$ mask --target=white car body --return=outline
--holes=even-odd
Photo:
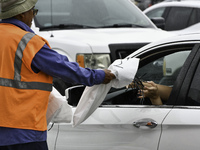
[[[154,42],[143,47],[130,55],[128,57],[137,57],[141,58],[141,64],[146,63],[145,59],[149,59],[154,62],[155,56],[163,54],[166,52],[170,54],[166,56],[171,56],[171,51],[182,51],[188,53],[188,50],[193,49],[186,62],[192,61],[188,67],[185,63],[185,68],[181,70],[181,75],[178,79],[182,85],[177,84],[175,88],[180,91],[180,97],[178,92],[172,90],[172,96],[169,100],[169,103],[159,106],[144,104],[129,105],[115,104],[103,104],[85,121],[80,125],[76,127],[72,127],[72,123],[66,124],[67,123],[54,124],[53,128],[48,133],[48,143],[50,150],[54,148],[57,150],[67,149],[72,150],[105,150],[109,149],[116,150],[133,150],[131,149],[138,150],[175,150],[200,149],[199,141],[200,127],[200,119],[198,119],[200,114],[200,106],[198,105],[191,106],[186,104],[182,100],[185,96],[181,98],[181,95],[186,93],[187,86],[195,84],[196,78],[191,84],[186,82],[190,81],[189,75],[195,71],[190,70],[195,66],[193,63],[196,59],[197,64],[199,63],[200,39],[200,34],[185,34],[163,39],[164,40]],[[173,61],[178,62],[185,61],[185,58],[176,57]],[[121,101],[127,101],[128,97],[125,95],[121,97]],[[151,73],[152,68],[146,67],[151,71],[146,74]],[[197,52],[194,56],[192,52]],[[73,111],[77,108],[73,107]],[[118,98],[116,96],[113,100]],[[169,59],[172,61],[172,57]],[[175,67],[176,63],[174,63]]]
[[[76,61],[76,54],[79,53],[110,53],[109,44],[119,44],[124,43],[122,44],[139,43],[149,43],[160,39],[166,37],[171,36],[171,34],[163,31],[159,29],[138,29],[123,28],[119,29],[91,29],[68,31],[55,31],[43,33],[44,32],[39,32],[38,34],[48,40],[51,46],[51,48],[64,55],[68,56],[69,60],[72,61]],[[50,37],[51,34],[55,35],[53,36],[55,37]]]
[[[200,30],[200,23],[196,23],[196,24],[190,26],[184,29],[175,31],[171,31],[172,33],[177,34],[184,34],[189,33],[187,34],[199,32]]]

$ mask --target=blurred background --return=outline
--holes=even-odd
[[[133,2],[139,7],[142,11],[151,6],[157,3],[164,1],[192,1],[190,0],[130,0]],[[198,0],[197,0],[195,1],[200,1]],[[193,1],[195,0],[191,0]]]

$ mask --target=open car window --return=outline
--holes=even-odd
[[[176,52],[169,54],[168,54],[162,57],[152,61],[148,63],[142,67],[138,69],[137,75],[138,77],[145,81],[154,81],[155,83],[169,86],[173,86],[174,82],[175,81],[178,74],[190,52],[191,51],[178,51],[180,52]]]
[[[140,62],[138,70],[136,77],[142,80],[147,81],[154,81],[155,83],[169,86],[173,87],[175,81],[182,67],[191,51],[193,47],[193,45],[179,45],[177,46],[172,46],[164,48],[151,50],[138,56],[136,56],[140,58]],[[119,89],[111,88],[104,101],[103,101],[101,105],[151,105],[151,103],[149,99],[144,99],[146,100],[142,101],[138,97],[138,89],[134,88],[130,88],[128,89],[126,87]],[[71,95],[68,101],[69,101],[70,105],[76,106],[85,87],[81,86],[77,89],[71,90],[70,94],[68,95]]]
[[[159,56],[153,56],[152,54],[152,58],[148,58],[148,60],[145,65],[144,65],[138,69],[138,71],[136,75],[137,78],[141,79],[141,81],[153,81],[158,84],[166,85],[172,87],[185,61],[190,53],[190,50],[185,50],[183,51],[175,51],[167,53],[166,52],[164,56],[159,54]],[[108,94],[102,105],[150,105],[151,103],[149,99],[142,100],[142,99],[137,98],[138,96],[138,89],[129,89],[123,88],[121,89],[114,89],[116,90],[111,89],[110,93],[108,93]]]

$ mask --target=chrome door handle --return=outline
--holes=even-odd
[[[133,126],[138,127],[136,128],[140,128],[142,126],[146,126],[150,128],[154,128],[158,125],[156,121],[152,119],[148,118],[144,118],[146,119],[142,119],[135,122],[133,122]]]

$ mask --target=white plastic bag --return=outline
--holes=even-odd
[[[108,84],[95,85],[91,87],[86,87],[81,97],[77,107],[73,116],[73,126],[77,126],[78,125],[87,119],[100,105],[102,103],[111,87],[120,88],[125,86],[131,83],[133,80],[137,71],[139,62],[139,59],[135,58],[127,58],[125,59],[119,59],[114,62],[110,65],[108,69],[112,71],[112,73],[114,73],[116,77],[117,78],[113,80]]]
[[[50,93],[48,106],[46,115],[47,121],[47,126],[50,122],[55,123],[70,123],[72,119],[72,110],[71,106],[67,103],[65,96],[62,96],[54,87],[51,93]]]

